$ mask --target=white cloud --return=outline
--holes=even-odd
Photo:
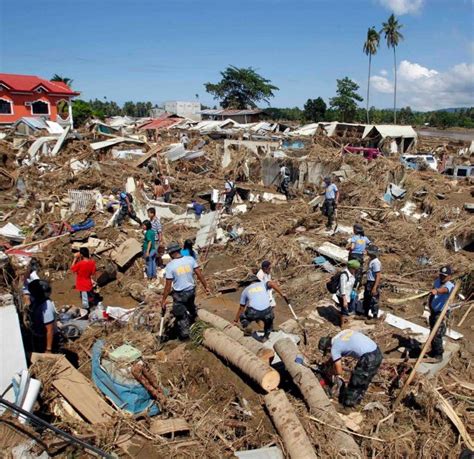
[[[474,105],[474,64],[461,63],[443,72],[426,68],[419,64],[403,60],[400,64],[398,70],[397,93],[397,103],[400,107],[408,105],[417,110],[430,110],[443,108]],[[385,76],[376,75],[371,78],[372,88],[378,93],[388,94],[393,92],[393,81]]]
[[[397,15],[412,14],[416,14],[420,12],[425,0],[377,0],[381,5],[392,11]]]
[[[388,71],[384,69],[383,68],[380,72],[381,75],[385,77],[388,75]]]

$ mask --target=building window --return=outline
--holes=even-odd
[[[32,103],[31,104],[31,113],[34,115],[49,115],[50,111],[49,110],[49,103],[42,101],[36,101]]]
[[[13,114],[13,106],[11,101],[7,99],[0,99],[0,114],[3,115],[8,115]]]

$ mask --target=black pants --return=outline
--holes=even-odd
[[[183,340],[189,339],[190,327],[194,322],[197,316],[197,312],[195,302],[195,289],[183,291],[172,291],[173,303],[173,307],[172,312],[176,320],[176,326],[179,338]]]
[[[333,226],[334,221],[334,217],[336,205],[334,199],[325,199],[322,206],[322,211],[323,215],[327,217],[328,221],[327,222],[327,227],[330,228]]]
[[[273,308],[271,307],[261,311],[256,310],[248,306],[240,316],[240,323],[244,328],[248,327],[251,322],[256,321],[263,321],[264,325],[264,336],[268,337],[273,328],[274,315]]]
[[[444,353],[443,338],[445,335],[447,330],[446,315],[438,329],[436,334],[433,339],[431,345],[431,357],[442,357],[443,353]],[[442,311],[436,312],[431,310],[429,320],[430,330],[432,330],[438,318]]]
[[[340,389],[339,398],[340,403],[347,407],[357,406],[361,401],[370,383],[377,372],[382,362],[383,358],[382,354],[378,346],[375,351],[364,354],[360,357],[353,371],[348,385]]]
[[[278,191],[285,195],[287,201],[290,200],[291,197],[289,191],[290,180],[289,177],[285,177],[281,182],[279,187],[277,191]]]
[[[231,206],[232,206],[235,194],[234,192],[230,192],[225,194],[225,202],[224,207],[225,211],[227,214],[231,214]]]
[[[364,292],[364,299],[363,301],[364,313],[368,318],[370,310],[372,312],[373,318],[377,318],[379,309],[379,299],[380,293],[378,289],[375,295],[372,295],[372,290],[375,283],[374,281],[367,281]]]
[[[120,209],[119,213],[116,220],[116,225],[121,226],[125,219],[128,217],[140,224],[142,223],[140,219],[137,216],[132,207],[130,211],[129,211],[127,206],[122,206]]]
[[[348,260],[356,260],[360,262],[360,268],[356,270],[355,277],[354,289],[357,289],[358,286],[361,285],[362,281],[364,262],[364,255],[362,254],[354,253],[350,253],[349,256]]]

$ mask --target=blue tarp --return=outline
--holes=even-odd
[[[101,356],[104,345],[104,340],[97,340],[92,349],[92,377],[93,381],[100,391],[109,398],[120,408],[133,414],[138,414],[147,411],[149,416],[154,416],[160,413],[160,409],[148,392],[140,383],[133,379],[126,378],[119,374],[110,374],[101,364]]]

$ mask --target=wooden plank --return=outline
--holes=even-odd
[[[43,354],[33,353],[31,359],[33,363],[41,360],[50,359],[55,359],[56,361],[53,385],[58,391],[77,412],[85,419],[92,424],[97,424],[109,421],[115,412],[113,408],[105,402],[97,392],[93,388],[93,383],[73,367],[67,359],[63,355],[53,354]]]
[[[157,435],[162,435],[180,432],[189,432],[190,428],[188,424],[185,419],[181,418],[171,418],[163,420],[159,419],[154,419],[151,423],[150,428],[150,432]]]
[[[162,150],[162,146],[158,146],[153,147],[149,152],[138,159],[133,163],[134,168],[135,167],[139,167],[154,156],[155,155]]]

